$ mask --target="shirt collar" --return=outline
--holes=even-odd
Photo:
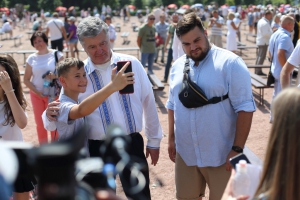
[[[90,74],[94,71],[95,71],[96,68],[94,64],[90,58],[91,57],[88,57],[86,65],[86,70],[88,74]],[[112,56],[111,55],[110,64],[111,68],[115,68],[114,67],[118,65],[116,64],[118,60],[117,59],[115,54],[112,50],[111,52]]]
[[[278,28],[280,29],[277,29],[285,33],[290,37],[291,35],[291,33],[287,30],[281,27]]]

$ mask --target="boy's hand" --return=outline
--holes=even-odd
[[[46,114],[47,118],[51,121],[55,121],[57,120],[56,118],[59,114],[59,104],[60,104],[59,100],[55,100],[57,101],[50,102],[48,105],[48,106],[46,110]]]
[[[117,67],[115,67],[112,71],[112,78],[111,76],[112,81],[112,85],[116,91],[123,89],[126,86],[130,84],[134,84],[134,73],[132,72],[124,73],[124,72],[128,66],[129,66],[130,62],[127,62],[121,69],[117,74]]]

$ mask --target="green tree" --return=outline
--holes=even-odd
[[[235,4],[234,0],[226,0],[226,4],[230,6],[234,6]]]
[[[56,7],[61,6],[63,6],[62,2],[60,1],[62,0],[38,0],[38,7],[41,8],[46,9],[44,10],[49,10],[54,11]]]
[[[142,0],[132,0],[131,3],[133,5],[138,9],[144,9],[144,5]]]

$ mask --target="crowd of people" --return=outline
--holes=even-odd
[[[300,129],[299,88],[289,88],[294,68],[300,65],[299,48],[297,42],[299,38],[299,15],[296,9],[282,10],[271,7],[264,9],[250,5],[247,9],[225,7],[219,9],[188,10],[183,14],[173,13],[170,18],[164,9],[156,8],[146,16],[145,21],[139,28],[137,42],[141,55],[141,62],[135,57],[113,51],[116,34],[111,15],[99,16],[96,6],[93,11],[94,16],[81,16],[82,20],[78,24],[75,17],[66,17],[64,22],[59,19],[58,13],[54,13],[51,20],[46,23],[45,31],[39,26],[40,20],[34,26],[35,31],[30,39],[31,45],[38,51],[27,58],[23,82],[29,88],[39,144],[48,143],[48,131],[51,131],[51,141],[62,140],[71,137],[74,132],[87,124],[88,128],[86,148],[91,157],[100,157],[99,149],[103,146],[108,126],[115,123],[121,126],[133,143],[128,150],[130,155],[139,158],[138,162],[146,166],[142,172],[146,180],[146,187],[137,195],[126,193],[127,198],[139,199],[141,194],[144,199],[151,199],[149,172],[147,157],[151,157],[151,164],[155,166],[159,160],[160,144],[163,136],[156,108],[152,87],[146,74],[153,74],[153,63],[159,62],[164,64],[165,52],[168,52],[163,82],[169,82],[170,87],[166,104],[168,112],[168,152],[170,160],[175,163],[176,198],[201,200],[204,196],[206,186],[210,189],[209,198],[213,200],[229,199],[232,194],[229,159],[243,152],[251,127],[253,114],[256,110],[256,104],[252,93],[251,80],[247,66],[241,57],[237,56],[237,46],[241,39],[240,29],[243,17],[247,18],[250,33],[256,34],[256,43],[258,50],[256,65],[263,65],[267,56],[271,63],[271,72],[275,79],[270,120],[272,127],[261,178],[255,195],[255,199],[299,199],[298,186],[299,151],[300,139],[297,134]],[[0,56],[0,93],[2,124],[0,131],[1,139],[22,141],[22,130],[27,124],[26,106],[27,102],[23,95],[18,67],[11,56]],[[183,76],[203,89],[197,92],[207,103],[190,108],[185,103],[194,103],[187,93],[183,100],[179,95],[185,87],[193,87],[183,84]],[[27,198],[32,187],[31,180],[19,180],[15,182],[14,199]],[[55,102],[45,92],[45,88],[58,79],[62,87],[60,95],[55,96]],[[80,61],[76,49],[79,41],[88,57],[85,61]],[[123,94],[117,92],[129,84],[133,84],[135,93]],[[71,57],[65,59],[63,55],[64,43],[69,47]],[[121,177],[121,183],[125,184],[130,181],[130,172],[125,172],[125,176]],[[226,49],[222,44],[223,28],[227,26]],[[117,72],[116,64],[121,61],[128,62]],[[141,133],[143,129],[147,139],[146,150]],[[261,68],[256,68],[254,73],[265,76]],[[124,73],[130,63],[133,72]],[[102,7],[102,12],[106,13],[110,11],[107,7]],[[126,7],[123,15],[128,17]],[[51,48],[47,45],[49,37]],[[241,200],[248,197],[236,197]]]

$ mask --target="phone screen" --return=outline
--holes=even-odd
[[[240,160],[244,160],[248,163],[250,164],[250,162],[248,158],[247,159],[246,155],[241,153],[242,154],[239,154],[229,159],[229,161],[234,168],[235,170],[236,168],[236,164],[239,163]]]
[[[129,66],[126,69],[124,73],[131,72],[132,72],[132,68],[131,61],[121,61],[117,62],[117,71],[120,71],[123,66],[128,62],[130,62]],[[130,94],[134,93],[134,85],[132,84],[127,85],[126,87],[119,91],[121,95],[122,94]]]

